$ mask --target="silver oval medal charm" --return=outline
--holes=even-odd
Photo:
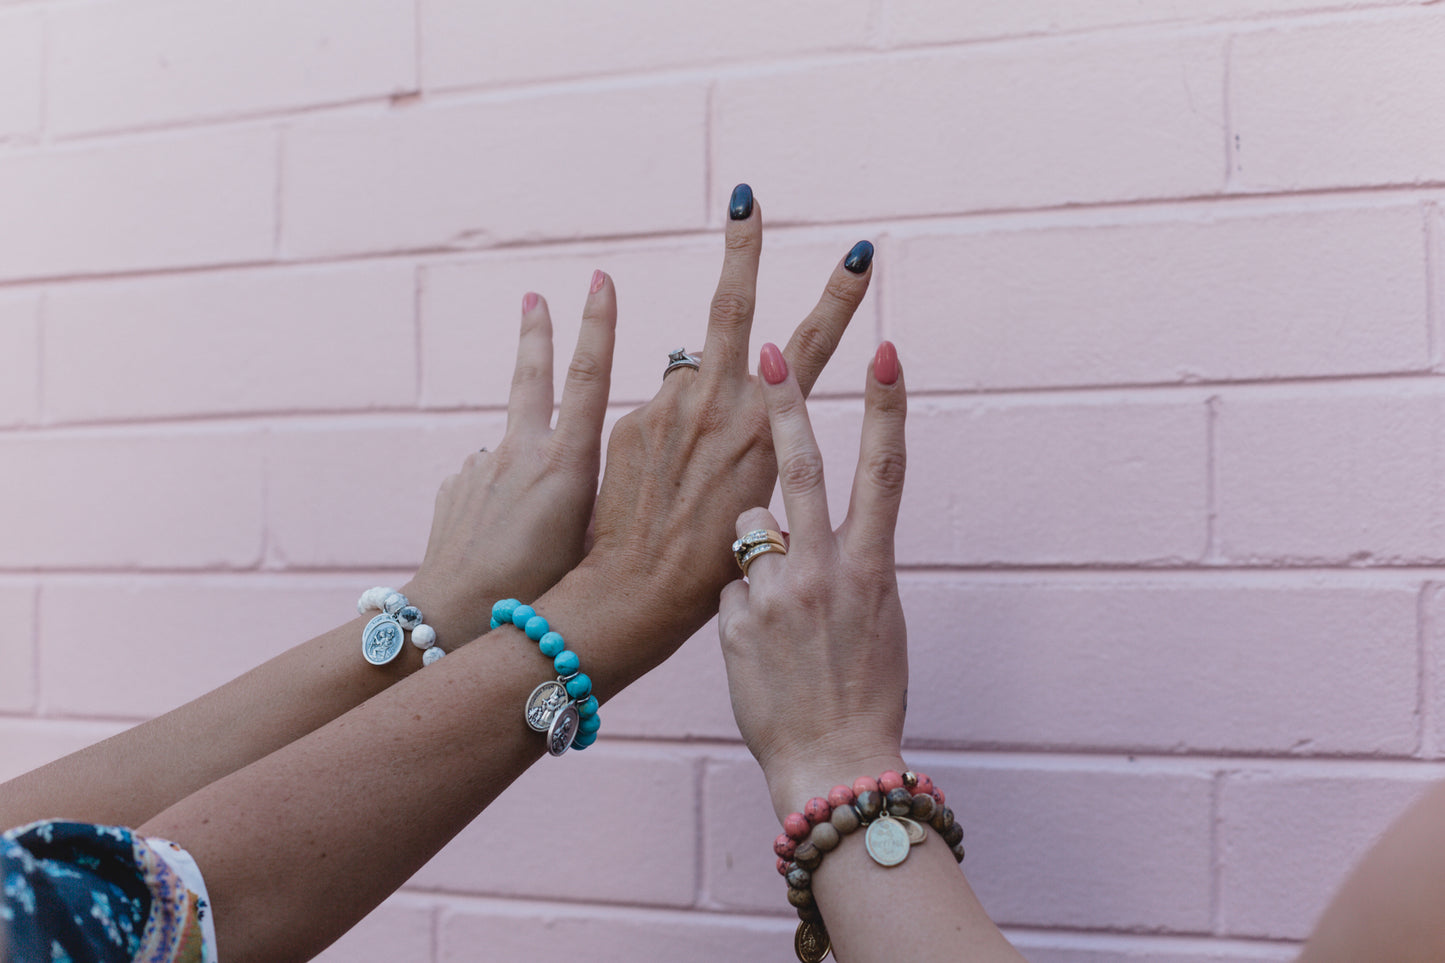
[[[529,727],[538,732],[548,732],[557,714],[570,700],[562,683],[548,680],[535,688],[526,702],[525,718]]]
[[[568,703],[554,718],[548,732],[548,752],[554,756],[561,756],[570,748],[577,731],[580,718],[575,705]]]
[[[871,858],[881,866],[890,867],[900,864],[907,858],[910,846],[909,835],[899,820],[885,815],[877,819],[869,825],[865,838],[866,848]]]
[[[903,826],[907,834],[910,845],[914,846],[922,844],[926,839],[927,834],[923,826],[913,819],[906,817],[895,817]]]
[[[392,616],[384,613],[374,616],[363,631],[363,655],[369,663],[379,666],[387,664],[395,659],[402,649],[405,640],[401,624]]]

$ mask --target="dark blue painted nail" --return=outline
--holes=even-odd
[[[752,214],[754,201],[751,187],[747,183],[736,185],[732,193],[729,206],[729,215],[731,220],[747,220]]]
[[[844,265],[847,270],[855,274],[861,274],[867,271],[873,259],[874,253],[874,245],[865,239],[855,244],[846,257]]]

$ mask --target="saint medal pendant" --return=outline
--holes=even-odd
[[[563,685],[555,681],[547,681],[535,688],[526,702],[525,717],[528,726],[538,732],[549,732],[556,716],[570,700]]]
[[[577,733],[580,717],[575,704],[569,703],[555,715],[548,732],[547,749],[552,756],[561,756],[570,748],[573,740]]]
[[[802,963],[820,963],[829,955],[831,944],[826,930],[822,925],[804,920],[800,922],[795,934],[795,950],[798,960]]]
[[[907,834],[909,843],[912,846],[920,845],[926,840],[927,834],[923,827],[916,821],[910,818],[904,817],[895,817],[903,826]]]
[[[405,640],[401,623],[393,616],[383,612],[370,620],[363,632],[363,655],[369,663],[379,666],[388,664],[398,656],[402,649]]]
[[[868,827],[865,837],[865,843],[868,854],[878,864],[885,867],[895,866],[903,862],[908,856],[910,845],[909,834],[899,819],[890,816],[885,813],[871,823]]]

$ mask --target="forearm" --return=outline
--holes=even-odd
[[[360,641],[365,615],[287,651],[230,682],[170,712],[4,784],[0,786],[0,826],[10,827],[45,818],[65,818],[102,824],[136,826],[208,784],[246,766],[340,716],[421,666],[420,653],[408,644],[397,661],[386,667],[371,666],[361,656]]]
[[[1440,909],[1445,900],[1445,783],[1431,789],[1391,826],[1350,875],[1325,912],[1300,957],[1301,963],[1347,963],[1360,960],[1390,960],[1396,963],[1433,963],[1445,958],[1445,932],[1440,925]]]
[[[408,879],[544,752],[544,738],[522,720],[526,696],[541,682],[556,676],[549,662],[518,629],[504,628],[488,635],[383,692],[336,721],[188,797],[146,824],[143,832],[177,841],[195,856],[207,879],[223,958],[235,961],[304,960],[328,945]],[[600,700],[611,696],[642,673],[650,661],[631,641],[636,622],[625,600],[594,567],[582,566],[534,604],[579,656]]]
[[[965,960],[981,963],[1018,963],[1023,959],[985,913],[948,846],[936,831],[927,828],[925,842],[911,847],[902,863],[886,868],[871,859],[865,844],[866,826],[843,836],[811,876],[811,888],[837,959],[853,963],[871,963],[899,959],[929,963]],[[806,771],[794,770],[785,778],[771,777],[775,807],[781,816],[802,810],[810,797],[825,797],[834,785],[851,785],[857,776],[906,771],[904,761],[896,755],[882,754],[831,765],[820,755]],[[779,899],[786,889],[780,882]]]

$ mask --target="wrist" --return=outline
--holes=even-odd
[[[802,811],[808,800],[817,797],[826,797],[832,788],[839,785],[850,786],[861,776],[877,777],[890,770],[902,773],[907,767],[898,748],[875,747],[856,751],[841,750],[816,752],[790,759],[775,759],[763,768],[775,812],[781,823],[788,814]]]

